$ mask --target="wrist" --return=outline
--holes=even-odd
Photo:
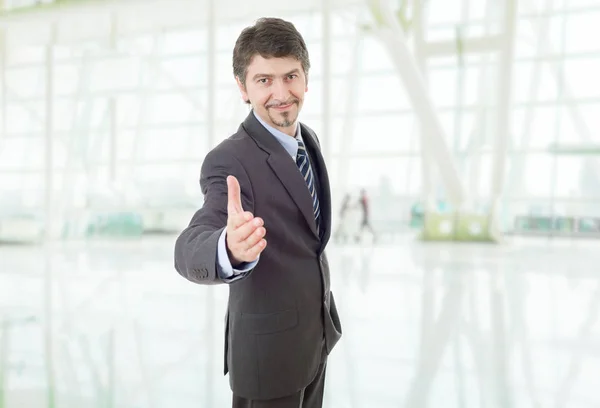
[[[226,251],[229,261],[231,264],[233,268],[237,268],[238,266],[242,264],[242,262],[235,258],[230,250],[226,240],[226,246],[225,244],[226,250]]]

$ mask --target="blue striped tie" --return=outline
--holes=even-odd
[[[307,185],[312,198],[313,204],[313,211],[318,231],[319,225],[320,208],[316,190],[313,173],[304,143],[300,140],[298,140],[298,150],[296,159],[296,163]]]

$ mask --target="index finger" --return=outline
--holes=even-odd
[[[228,217],[227,224],[230,229],[233,230],[237,229],[248,222],[254,218],[253,214],[247,211],[246,212],[229,214]]]

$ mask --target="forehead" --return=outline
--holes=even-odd
[[[284,75],[292,70],[297,69],[303,73],[302,66],[299,60],[293,57],[283,57],[279,58],[273,57],[269,58],[265,58],[257,54],[252,58],[248,67],[247,78],[257,74],[264,74],[277,76],[278,75]]]

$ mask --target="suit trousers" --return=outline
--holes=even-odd
[[[280,398],[269,400],[250,400],[233,395],[233,408],[322,408],[326,367],[326,360],[319,365],[316,377],[307,387],[292,395]]]
[[[324,391],[324,386],[326,373],[327,357],[325,346],[325,340],[323,337],[321,351],[321,360],[315,378],[308,386],[292,395],[280,398],[268,400],[251,400],[233,395],[232,408],[322,408]]]

